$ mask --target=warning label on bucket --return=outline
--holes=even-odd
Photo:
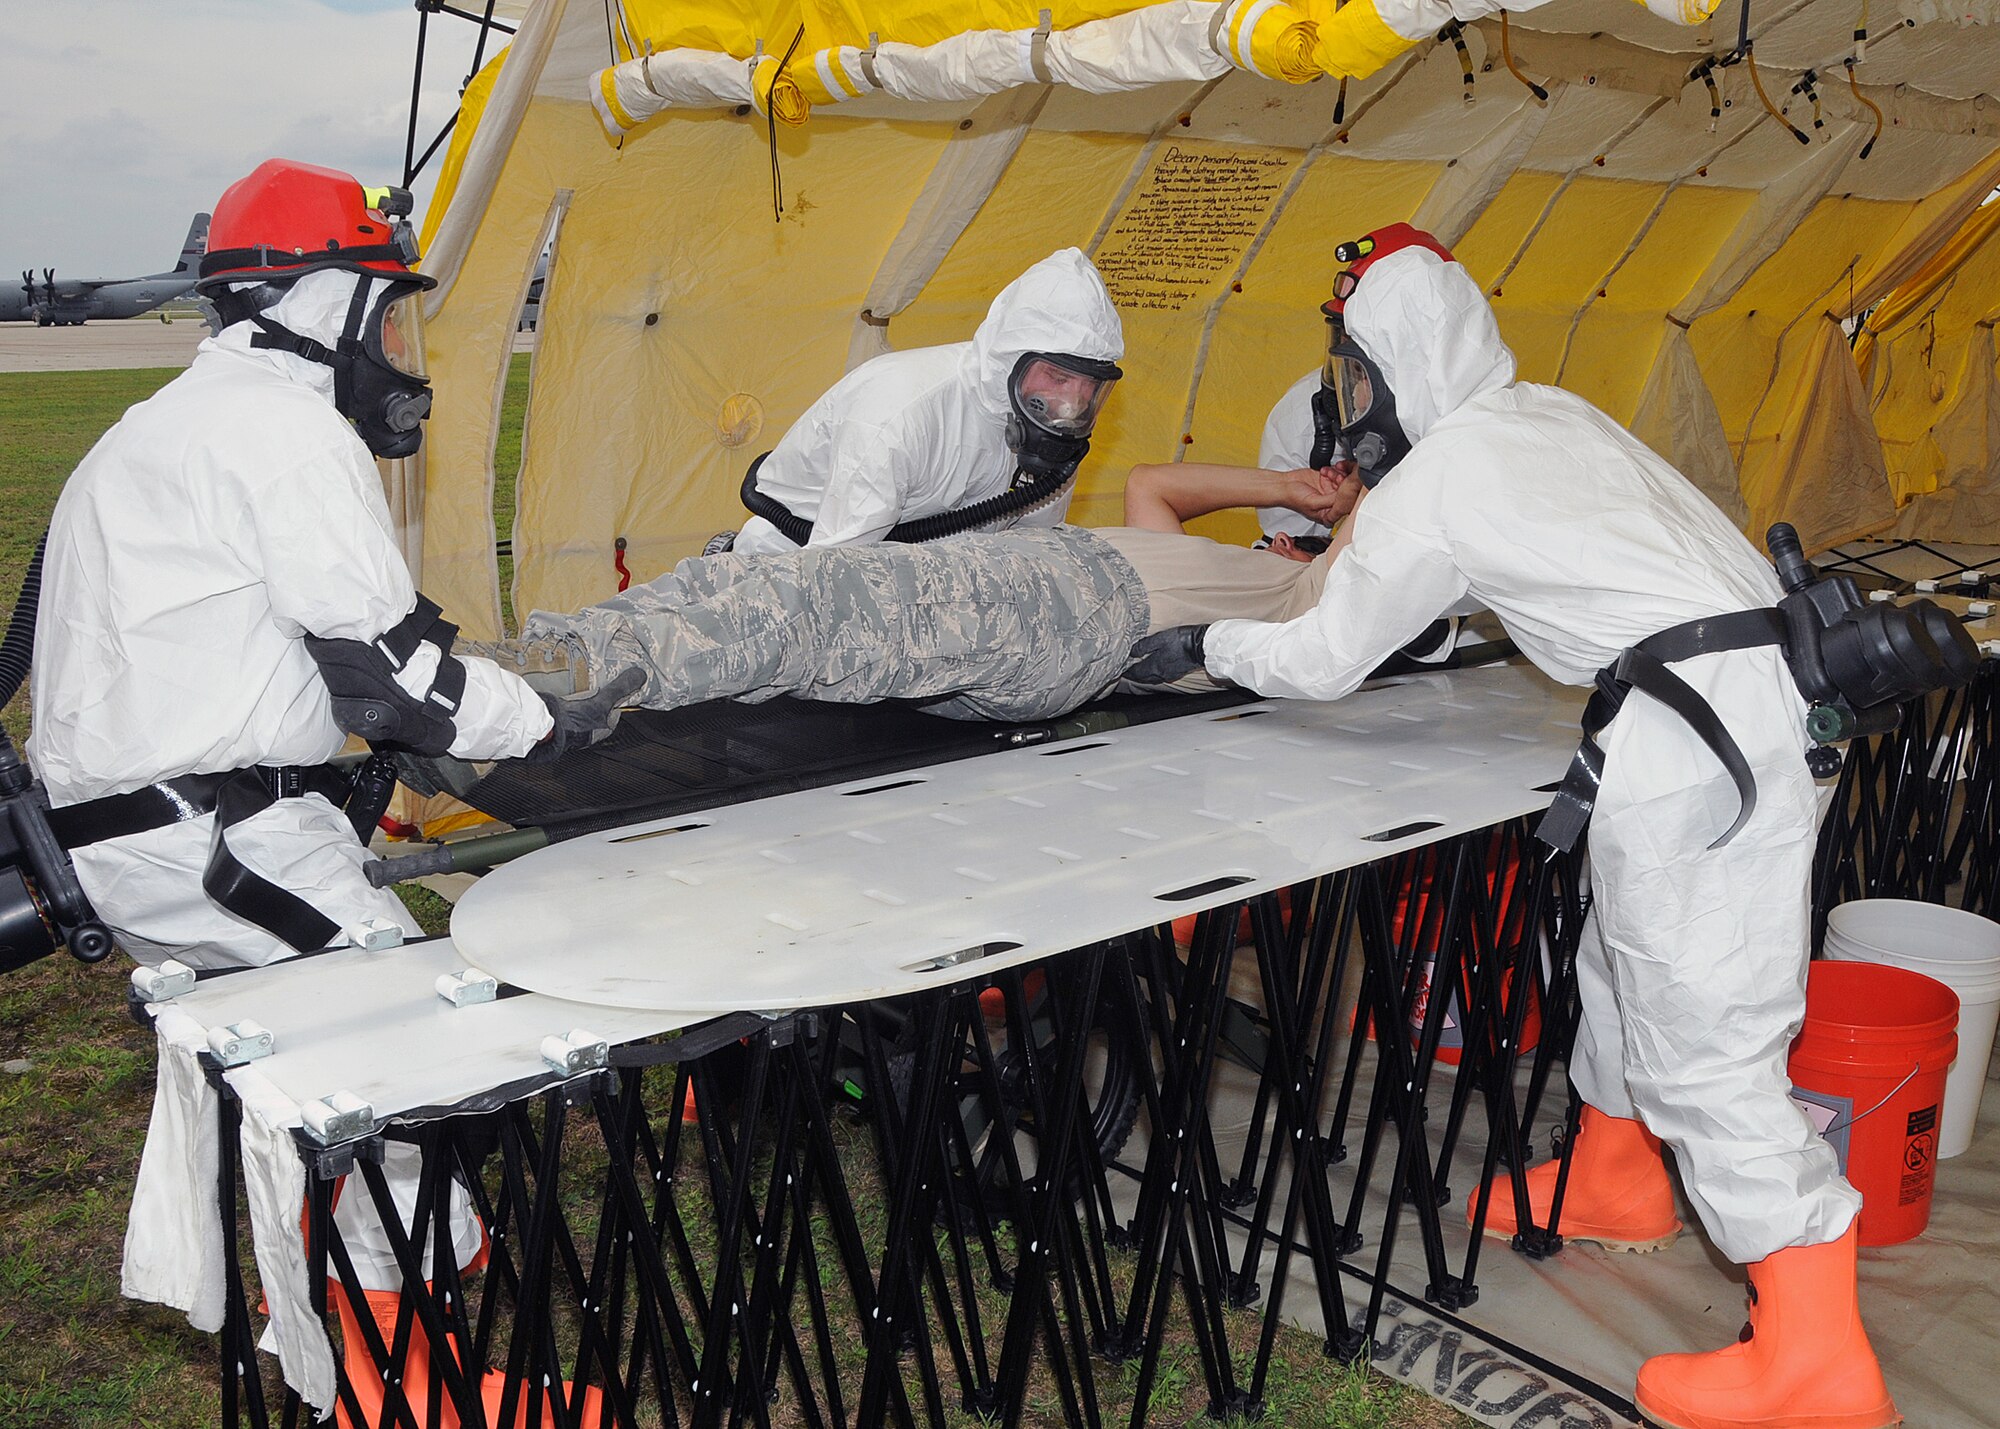
[[[1936,1132],[1937,1106],[1933,1105],[1909,1114],[1906,1125],[1907,1142],[1905,1146],[1898,1204],[1906,1206],[1920,1202],[1930,1197],[1935,1169],[1937,1146]]]

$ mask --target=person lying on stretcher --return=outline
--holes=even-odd
[[[623,703],[664,710],[719,698],[759,701],[783,694],[846,703],[909,699],[944,717],[1014,722],[1057,717],[1118,688],[1152,688],[1128,679],[1134,644],[1152,632],[1225,617],[1283,621],[1315,607],[1334,553],[1323,539],[1289,538],[1267,550],[1236,547],[1185,533],[1184,521],[1233,506],[1284,504],[1332,523],[1351,511],[1359,486],[1340,470],[1276,472],[1220,467],[1140,467],[1127,487],[1125,527],[1090,530],[1076,527],[969,534],[920,545],[880,544],[815,548],[764,556],[729,553],[685,559],[672,572],[571,615],[535,611],[518,640],[471,646],[554,693],[598,691]],[[1451,648],[1442,626],[1411,653],[1443,658]],[[1217,683],[1198,673],[1173,687],[1212,691]]]

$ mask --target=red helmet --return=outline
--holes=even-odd
[[[1395,252],[1412,247],[1425,248],[1447,262],[1456,261],[1452,253],[1429,234],[1406,223],[1396,223],[1374,231],[1359,239],[1337,244],[1335,250],[1336,261],[1349,265],[1335,277],[1333,298],[1323,305],[1322,311],[1331,319],[1342,316],[1346,300],[1352,295],[1361,277],[1372,263]]]
[[[437,280],[412,271],[418,255],[414,234],[406,220],[414,205],[407,189],[363,187],[353,176],[337,170],[273,158],[227,189],[215,206],[197,287],[205,292],[230,282],[293,278],[329,267],[385,277],[431,289]]]

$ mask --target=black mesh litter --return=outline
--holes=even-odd
[[[474,787],[468,801],[483,812],[515,826],[543,828],[558,839],[628,823],[961,759],[1019,745],[1046,742],[1242,703],[1251,697],[1233,691],[1204,695],[1114,695],[1056,721],[1027,725],[969,722],[930,715],[913,706],[894,703],[854,706],[781,698],[758,704],[717,701],[667,712],[629,711],[609,740],[549,765],[502,764]]]

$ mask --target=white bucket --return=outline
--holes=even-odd
[[[1874,962],[1922,973],[1950,986],[1959,995],[1958,1056],[1947,1078],[1941,1120],[1938,1155],[1941,1159],[1956,1156],[1969,1148],[2000,1014],[2000,924],[1956,908],[1910,900],[1872,899],[1844,903],[1830,911],[1824,955],[1834,960]]]

